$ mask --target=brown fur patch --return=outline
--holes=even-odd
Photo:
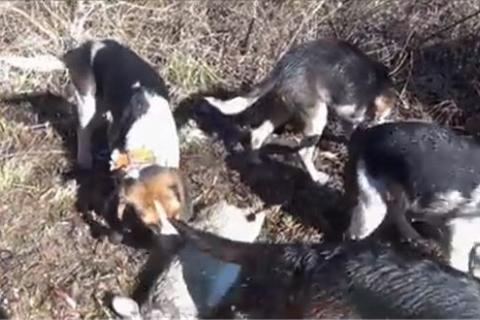
[[[375,119],[378,120],[383,119],[392,113],[394,107],[396,102],[396,98],[394,93],[393,90],[389,90],[376,97],[375,102],[374,100],[375,114]]]
[[[155,205],[156,201],[159,205],[159,209],[163,210],[168,218],[178,219],[182,214],[186,206],[186,197],[183,182],[180,175],[176,169],[165,169],[151,176],[141,178],[130,185],[121,187],[119,209],[123,211],[126,205],[132,205],[135,209],[136,213],[142,222],[146,225],[152,225],[160,223],[159,213]],[[119,210],[120,220],[123,214]]]

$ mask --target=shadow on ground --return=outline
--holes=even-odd
[[[89,172],[78,170],[75,166],[76,144],[76,128],[77,124],[75,107],[64,98],[47,91],[30,93],[7,97],[2,100],[14,106],[27,105],[27,110],[33,113],[35,117],[34,122],[44,124],[48,123],[61,138],[63,147],[70,164],[70,168],[61,174],[64,184],[73,179],[77,184],[76,207],[85,223],[89,226],[91,234],[94,238],[99,238],[110,234],[111,227],[116,223],[114,215],[109,210],[109,201],[115,187],[114,178],[109,174],[107,156],[108,144],[106,138],[106,123],[95,132],[92,141],[93,152],[96,156],[93,170]],[[147,245],[147,238],[135,238],[127,236],[122,240],[126,245],[143,248]],[[105,219],[106,225],[100,222],[98,217]],[[28,123],[28,119],[19,120]],[[97,215],[91,215],[92,210]]]
[[[0,308],[0,319],[8,319],[10,318],[7,312],[2,308]]]
[[[463,38],[439,41],[419,46],[412,50],[412,64],[410,69],[411,75],[407,79],[407,88],[425,107],[425,111],[431,115],[433,119],[443,125],[447,125],[451,127],[462,127],[466,124],[466,120],[472,117],[478,116],[480,109],[478,102],[480,94],[480,63],[477,58],[480,53],[480,43],[478,37],[469,36]],[[477,132],[480,128],[476,120]]]
[[[227,152],[225,159],[228,168],[239,173],[243,183],[262,199],[267,207],[281,205],[281,211],[285,211],[305,225],[314,227],[320,230],[330,239],[339,240],[346,226],[345,208],[341,205],[342,191],[329,185],[320,186],[312,181],[306,171],[301,167],[301,163],[295,151],[295,142],[282,139],[271,139],[261,148],[260,157],[253,156],[249,149],[249,136],[248,127],[254,127],[259,124],[264,114],[272,107],[277,107],[275,98],[271,96],[263,98],[252,108],[247,109],[244,113],[234,116],[225,116],[205,101],[201,96],[210,95],[224,99],[233,96],[232,92],[220,89],[216,89],[212,91],[196,94],[183,101],[176,110],[179,126],[183,125],[189,118],[194,119],[201,130],[221,141],[224,145]],[[298,123],[293,123],[277,129],[276,132],[284,131],[285,127],[292,125],[294,129],[298,128]],[[331,133],[321,139],[336,137]]]

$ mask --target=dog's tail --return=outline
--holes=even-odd
[[[53,55],[38,55],[30,57],[15,56],[11,55],[12,56],[0,56],[0,64],[4,63],[13,67],[26,70],[31,70],[41,72],[50,72],[60,70],[65,70],[66,66],[63,60]]]
[[[205,100],[224,114],[229,115],[234,115],[239,113],[245,110],[273,89],[277,83],[279,79],[279,70],[274,69],[271,74],[270,74],[263,80],[247,93],[241,96],[236,97],[225,101],[217,98],[211,97],[205,97]]]
[[[235,241],[220,237],[208,232],[198,230],[189,226],[184,221],[171,219],[170,221],[182,236],[189,242],[200,250],[222,261],[252,267],[256,266],[259,262],[264,259],[270,250],[265,244],[257,243],[250,243]]]

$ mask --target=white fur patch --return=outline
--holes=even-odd
[[[269,120],[265,120],[261,125],[253,130],[252,129],[251,136],[251,145],[253,150],[259,149],[263,144],[270,134],[272,134],[275,128],[273,123]]]
[[[162,226],[161,230],[161,234],[166,235],[177,235],[179,234],[175,227],[170,223],[164,210],[162,205],[156,201],[154,201],[154,205],[156,210],[159,215],[160,222]]]
[[[133,299],[127,297],[119,296],[115,296],[112,300],[112,306],[113,310],[123,318],[128,319],[141,319],[139,306],[138,305]]]
[[[232,99],[224,101],[213,97],[205,97],[205,99],[208,103],[216,108],[224,114],[228,115],[232,115],[237,114],[245,110],[255,102],[259,97],[254,98],[236,97]]]
[[[99,41],[94,41],[91,46],[90,53],[90,62],[92,66],[93,64],[93,63],[97,53],[102,49],[105,48],[105,44],[103,42]]]
[[[90,124],[94,119],[96,115],[96,101],[94,95],[92,94],[81,95],[76,89],[75,94],[77,102],[77,106],[79,121],[79,125],[77,129],[77,161],[80,167],[87,169],[90,169],[92,165],[91,144],[91,137],[93,128]]]
[[[366,112],[366,108],[364,107],[360,107],[356,105],[352,104],[353,105],[344,105],[336,106],[335,108],[336,112],[340,117],[352,122],[353,123],[357,124],[361,122],[365,119]]]
[[[363,239],[372,233],[381,223],[385,219],[387,212],[387,207],[384,201],[381,193],[384,188],[384,184],[380,181],[375,179],[368,175],[364,161],[360,160],[357,165],[357,179],[359,191],[358,198],[358,204],[353,210],[350,224],[348,232],[351,237],[355,239]]]
[[[85,95],[81,95],[78,91],[75,90],[75,94],[77,102],[79,121],[81,127],[86,127],[94,117],[96,112],[96,100],[94,94],[90,93]]]
[[[312,116],[307,122],[303,133],[307,136],[316,135],[321,135],[327,123],[328,115],[328,110],[326,104],[323,102],[318,102],[315,108],[315,112]],[[315,167],[314,161],[316,146],[312,146],[300,150],[299,154],[304,164],[306,169],[313,181],[317,182],[321,185],[326,184],[330,177],[325,173],[318,170]]]
[[[450,233],[451,231],[450,252],[450,257],[449,262],[451,266],[461,271],[468,272],[470,252],[474,244],[480,242],[480,217],[470,218],[461,218],[453,218],[449,223]]]
[[[461,209],[462,214],[477,214],[480,208],[480,185],[478,185],[471,193],[468,200],[465,204]]]
[[[145,97],[150,106],[145,114],[135,121],[128,133],[126,139],[126,149],[131,150],[141,148],[146,148],[153,151],[157,160],[158,165],[167,167],[178,168],[180,160],[179,140],[175,122],[168,101],[159,95],[145,93]]]
[[[352,116],[355,112],[357,109],[357,105],[353,104],[349,105],[342,105],[336,106],[335,110],[340,116],[348,118]]]

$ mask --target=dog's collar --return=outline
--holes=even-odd
[[[125,151],[114,150],[111,155],[110,166],[110,171],[119,170],[128,171],[128,170],[143,166],[146,164],[155,164],[156,158],[152,150],[145,148],[138,148],[134,149]]]

